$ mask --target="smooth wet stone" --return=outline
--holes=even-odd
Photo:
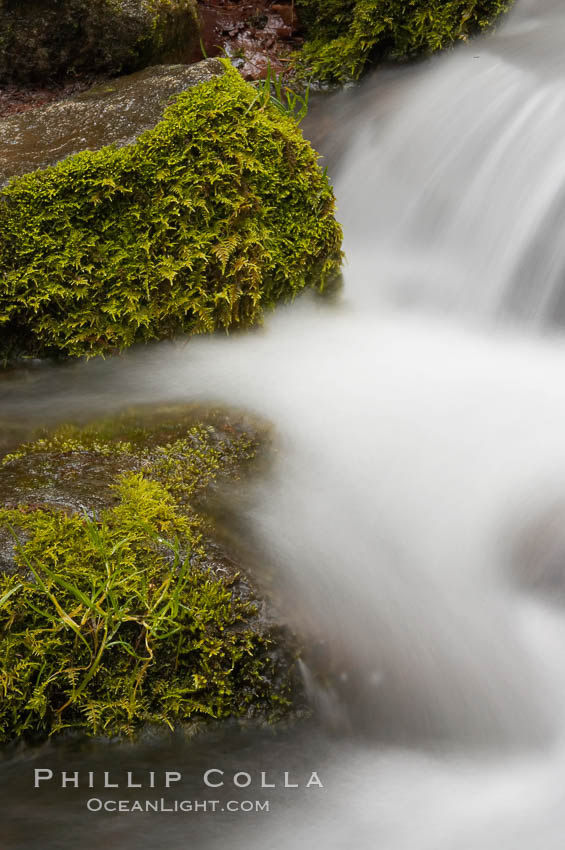
[[[52,165],[66,157],[84,150],[96,150],[112,143],[120,147],[130,143],[145,131],[155,126],[161,119],[170,98],[223,72],[225,68],[218,59],[208,59],[192,65],[155,66],[96,86],[77,96],[0,120],[0,185],[4,184],[12,177]]]

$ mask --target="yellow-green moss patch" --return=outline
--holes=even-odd
[[[90,355],[119,350],[138,341],[250,324],[259,320],[264,308],[292,297],[305,286],[325,287],[341,263],[341,231],[334,218],[334,195],[313,151],[292,119],[257,99],[256,91],[226,64],[225,73],[180,95],[159,124],[130,146],[79,153],[50,168],[15,178],[0,194],[0,355]]]
[[[124,421],[117,428],[106,425],[60,430],[4,458],[1,471],[17,477],[24,463],[36,462],[39,470],[48,462],[84,457],[92,466],[95,459],[129,458],[131,471],[106,469],[105,490],[106,506],[98,511],[73,509],[66,492],[67,508],[61,510],[56,501],[37,503],[37,491],[29,484],[29,497],[0,509],[0,529],[13,540],[14,563],[9,573],[0,574],[0,742],[24,735],[49,735],[69,727],[89,734],[132,735],[145,723],[165,724],[171,727],[195,718],[277,714],[289,704],[289,669],[248,592],[242,593],[237,572],[218,574],[211,568],[210,528],[194,501],[220,475],[235,474],[244,459],[252,457],[256,439],[240,430],[219,434],[215,425],[184,427],[166,423],[148,430]],[[171,442],[160,442],[166,432],[175,436]],[[78,505],[85,496],[75,494]]]
[[[512,0],[300,0],[297,4],[308,38],[298,60],[303,72],[318,80],[339,83],[358,78],[369,63],[385,59],[404,59],[436,52],[484,30],[511,5]]]

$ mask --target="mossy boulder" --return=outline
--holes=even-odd
[[[159,61],[178,61],[189,56],[199,38],[198,19],[194,0],[24,0],[0,0],[0,83],[12,82],[25,83],[88,73],[116,74],[131,71]]]
[[[0,516],[0,742],[24,735],[38,737],[70,728],[87,734],[132,735],[146,723],[174,726],[201,718],[251,717],[276,718],[288,712],[292,696],[292,646],[282,640],[282,632],[254,599],[251,587],[214,540],[214,526],[203,511],[210,489],[220,480],[240,475],[257,450],[257,433],[216,414],[204,423],[177,411],[144,424],[132,418],[85,427],[67,427],[39,438],[0,460],[3,501]]]
[[[314,152],[291,117],[263,101],[226,61],[222,63],[222,74],[179,95],[155,127],[124,147],[111,146],[70,156],[54,166],[15,178],[0,192],[0,356],[89,355],[120,350],[138,341],[252,324],[260,319],[264,308],[295,295],[306,286],[324,287],[336,274],[341,262],[341,230],[334,217],[334,194]]]
[[[407,59],[436,52],[483,31],[512,4],[513,0],[298,0],[297,6],[307,39],[298,61],[302,71],[318,80],[335,83],[342,83],[359,77],[368,64],[386,59]]]

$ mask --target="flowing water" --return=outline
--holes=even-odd
[[[357,850],[561,850],[565,835],[565,481],[565,141],[565,10],[560,0],[521,0],[496,34],[414,68],[378,73],[361,86],[316,105],[308,129],[326,153],[335,178],[348,259],[344,293],[335,305],[303,300],[275,315],[260,332],[151,347],[109,362],[27,373],[5,381],[1,417],[14,426],[122,409],[126,404],[210,400],[244,408],[276,423],[277,459],[267,474],[231,499],[231,534],[260,581],[266,579],[284,616],[318,653],[301,664],[316,716],[312,722],[277,735],[227,728],[193,743],[173,739],[124,747],[93,744],[78,751],[64,744],[21,754],[5,763],[8,840],[16,847],[58,848],[101,845],[123,848],[239,848]],[[87,814],[83,806],[93,791],[32,790],[31,768],[68,769],[180,769],[186,775],[183,795],[202,795],[201,769],[241,770],[302,783],[316,770],[324,787],[260,790],[253,780],[243,799],[270,799],[270,813]],[[214,791],[223,802],[228,788]]]

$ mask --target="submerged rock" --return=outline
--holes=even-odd
[[[295,693],[293,638],[273,618],[266,603],[256,598],[252,585],[215,538],[214,525],[205,510],[216,483],[241,476],[258,448],[258,434],[252,425],[220,415],[171,410],[150,417],[129,417],[84,427],[65,427],[35,440],[0,460],[0,484],[3,495],[0,510],[0,679],[6,687],[0,710],[0,742],[22,735],[46,735],[67,727],[91,734],[133,735],[146,723],[177,725],[197,718],[256,717],[275,719],[289,712]]]
[[[537,513],[533,522],[531,517],[524,523],[526,530],[520,529],[516,541],[509,554],[510,572],[514,580],[523,591],[540,596],[556,604],[565,605],[565,504],[561,501],[557,501]]]
[[[0,83],[34,81],[93,72],[114,74],[130,71],[158,61],[184,61],[198,42],[198,20],[194,0],[25,0],[0,0]]]
[[[64,102],[0,121],[0,144],[5,176],[19,174],[0,193],[0,360],[19,356],[88,355],[117,351],[139,341],[252,324],[260,320],[263,310],[309,286],[323,288],[335,278],[341,263],[341,230],[334,217],[335,198],[327,177],[320,169],[316,153],[304,139],[294,120],[243,79],[226,61],[210,60],[193,67],[158,68]],[[63,158],[54,167],[23,174],[25,170]],[[172,93],[177,99],[162,113],[164,102]]]

